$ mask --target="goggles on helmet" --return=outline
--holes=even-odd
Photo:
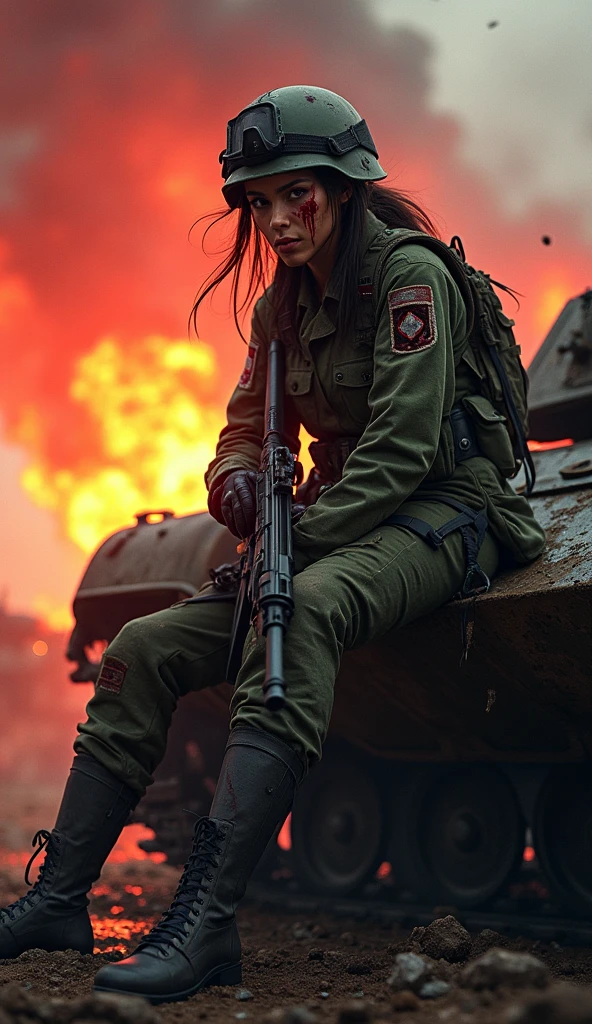
[[[222,166],[222,177],[226,180],[237,168],[265,163],[282,154],[319,154],[338,157],[358,147],[362,147],[378,157],[375,145],[365,120],[361,120],[343,131],[332,136],[322,136],[282,132],[280,111],[276,104],[270,101],[265,101],[246,108],[228,123],[226,150],[221,153],[219,159]]]

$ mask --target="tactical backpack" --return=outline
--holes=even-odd
[[[527,444],[528,428],[527,398],[528,380],[520,358],[520,349],[513,332],[514,321],[505,315],[493,285],[511,294],[511,290],[468,264],[460,238],[454,235],[449,245],[432,236],[409,229],[388,229],[392,237],[384,247],[376,265],[374,295],[380,294],[382,277],[387,261],[396,249],[407,244],[420,244],[436,253],[448,268],[459,287],[467,308],[469,329],[468,344],[472,358],[470,362],[476,376],[480,393],[489,400],[495,410],[504,420],[511,441],[515,464],[515,473],[523,464],[526,480],[526,493],[530,495],[535,483],[535,467]]]

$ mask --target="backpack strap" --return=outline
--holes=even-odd
[[[536,482],[536,470],[532,456],[528,447],[527,438],[515,403],[510,384],[497,348],[495,337],[491,335],[491,329],[486,315],[482,320],[482,330],[489,347],[489,354],[498,375],[507,411],[517,439],[519,456],[522,458],[526,484],[525,493],[530,496]],[[528,391],[528,379],[521,364],[520,368],[525,382],[525,390]]]
[[[374,319],[376,324],[377,297],[380,292],[386,265],[390,257],[398,248],[408,244],[418,244],[426,247],[440,258],[451,274],[461,293],[467,312],[467,326],[466,341],[468,345],[475,326],[476,308],[465,264],[465,255],[460,238],[454,235],[450,246],[433,236],[410,229],[387,229],[383,233],[385,242],[376,264],[372,292],[374,307]],[[478,326],[487,344],[490,357],[498,376],[509,418],[515,434],[517,456],[523,463],[526,481],[526,495],[532,492],[536,479],[536,472],[532,456],[528,448],[526,434],[519,416],[506,372],[496,346],[496,339],[492,335],[486,316],[482,311]],[[525,371],[521,368],[523,376],[526,380]]]

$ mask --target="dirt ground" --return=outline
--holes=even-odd
[[[522,1024],[581,1024],[592,1021],[592,949],[570,949],[523,940],[508,941],[491,933],[473,937],[469,952],[460,963],[433,961],[436,976],[447,979],[451,990],[438,998],[421,999],[408,991],[396,992],[387,983],[398,953],[420,947],[398,928],[321,914],[305,921],[256,905],[245,905],[240,912],[244,973],[240,988],[212,988],[183,1002],[150,1009],[144,1004],[104,1008],[99,999],[73,1004],[91,993],[94,974],[104,962],[128,953],[168,904],[178,878],[177,870],[145,860],[108,864],[92,895],[91,910],[96,939],[95,956],[31,951],[12,961],[0,961],[0,1024],[28,1024],[32,1021],[98,1020],[155,1024],[159,1021],[206,1021],[212,1024],[238,1020],[284,1024],[379,1022],[439,1022],[489,1024],[510,1021]],[[533,954],[548,967],[549,981],[541,988],[485,988],[478,990],[458,986],[465,965],[493,945]],[[22,865],[5,863],[0,870],[0,907],[22,892]],[[589,992],[583,1005],[568,1006],[574,988]]]
[[[31,951],[12,961],[0,961],[0,1024],[143,1024],[245,1021],[249,1024],[402,1024],[436,1022],[464,1024],[592,1024],[592,949],[559,948],[558,944],[506,939],[491,932],[469,937],[460,930],[460,942],[453,957],[442,944],[442,935],[418,930],[411,935],[394,925],[320,914],[308,918],[248,903],[238,911],[243,947],[243,984],[237,988],[211,988],[186,1001],[152,1008],[142,1000],[107,1002],[111,997],[91,996],[94,975],[102,964],[127,954],[169,905],[180,871],[140,852],[136,841],[144,831],[140,825],[126,828],[92,894],[90,909],[96,943],[94,956]],[[4,784],[0,782],[0,908],[24,893],[23,875],[32,834],[40,827],[52,827],[62,787]],[[491,947],[532,954],[540,961],[538,987],[501,985],[467,986],[463,972]],[[422,956],[435,980],[450,986],[445,994],[426,998],[388,984],[397,956],[410,950]]]

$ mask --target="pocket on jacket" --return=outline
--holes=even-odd
[[[313,369],[291,369],[286,371],[285,378],[285,393],[289,395],[296,396],[306,394],[311,390]]]
[[[373,360],[367,357],[363,357],[358,359],[334,362],[332,369],[332,388],[349,416],[358,425],[366,425],[369,418],[369,408],[368,397],[373,378]]]

